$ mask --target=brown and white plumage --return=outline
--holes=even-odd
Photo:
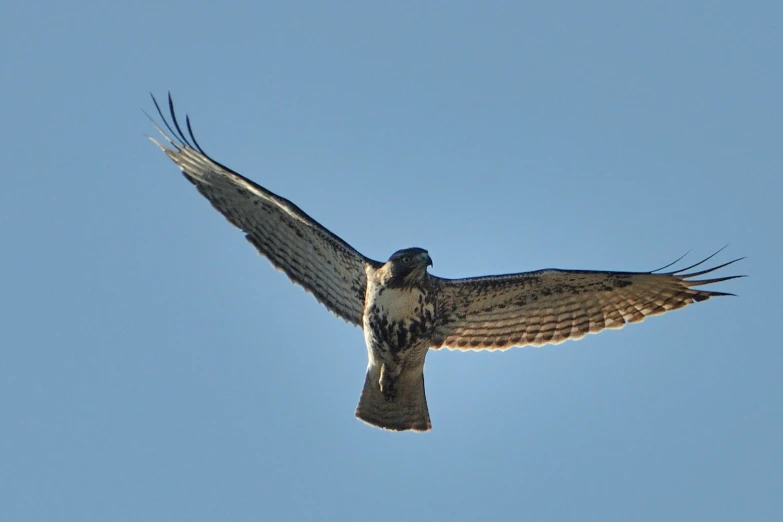
[[[245,232],[247,240],[278,269],[286,273],[292,281],[300,285],[338,316],[355,325],[361,325],[366,284],[365,263],[380,264],[363,256],[341,239],[313,219],[291,202],[271,192],[210,158],[199,146],[192,133],[189,117],[186,121],[190,140],[183,133],[175,116],[173,102],[169,96],[169,107],[175,131],[169,125],[154,97],[153,101],[170,135],[158,128],[172,149],[151,138],[182,171],[184,175],[212,204],[231,223]]]
[[[516,346],[553,344],[631,323],[713,297],[732,294],[696,288],[742,276],[695,279],[739,260],[695,272],[687,272],[716,255],[685,269],[672,272],[611,272],[551,269],[525,273],[452,280],[429,275],[427,268],[433,264],[426,250],[415,248],[399,250],[385,264],[365,257],[294,205],[210,158],[193,137],[190,120],[186,118],[187,137],[181,130],[169,95],[170,126],[153,96],[154,103],[169,133],[159,128],[168,147],[151,138],[228,221],[245,232],[247,240],[274,265],[338,316],[363,328],[368,352],[368,368],[356,415],[367,423],[387,429],[426,431],[431,427],[424,386],[424,361],[429,348],[501,350]]]
[[[618,272],[551,269],[525,273],[454,280],[440,279],[438,321],[432,341],[432,348],[448,347],[454,349],[506,349],[515,346],[555,344],[606,329],[618,329],[629,323],[642,322],[646,317],[657,315],[717,296],[732,295],[726,293],[699,289],[695,287],[732,279],[738,276],[732,276],[701,280],[693,279],[733,263],[738,260],[697,272],[685,272],[711,259],[714,255],[688,268],[668,273],[646,272]]]

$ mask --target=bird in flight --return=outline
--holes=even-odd
[[[394,252],[385,263],[367,258],[288,200],[269,191],[209,157],[194,138],[189,117],[185,119],[187,135],[183,132],[168,94],[170,124],[153,95],[153,102],[168,133],[155,124],[165,139],[165,145],[150,137],[181,170],[185,177],[229,222],[243,231],[248,241],[279,270],[307,291],[334,314],[363,329],[369,359],[364,386],[355,413],[358,418],[374,426],[391,430],[430,431],[431,423],[425,395],[424,376],[425,357],[430,349],[481,350],[503,350],[513,347],[555,344],[606,329],[613,329],[714,297],[734,294],[697,288],[743,276],[698,278],[742,259],[691,272],[716,254],[687,268],[662,273],[674,263],[650,272],[626,272],[548,269],[514,274],[457,279],[440,278],[427,272],[433,261],[423,248],[407,248]]]

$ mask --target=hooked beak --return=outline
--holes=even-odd
[[[426,261],[427,266],[433,266],[433,262],[431,258],[428,253],[424,253],[426,254],[423,254],[424,258]]]

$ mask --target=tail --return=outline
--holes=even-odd
[[[356,411],[356,417],[372,425],[386,429],[400,431],[410,430],[421,431],[427,431],[431,429],[431,424],[425,395],[423,367],[405,371],[399,376],[395,386],[395,396],[387,399],[381,390],[379,382],[380,376],[380,367],[371,365],[368,369],[364,386]]]

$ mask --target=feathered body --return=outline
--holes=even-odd
[[[684,269],[661,273],[667,266],[651,272],[623,272],[550,269],[524,273],[451,280],[430,275],[426,269],[433,264],[426,250],[414,248],[397,251],[384,263],[367,258],[293,204],[210,158],[193,137],[190,120],[186,118],[188,137],[182,132],[169,96],[172,129],[155,100],[155,105],[170,135],[162,131],[169,148],[155,141],[186,177],[228,221],[245,232],[247,240],[277,268],[343,320],[363,328],[368,352],[368,368],[356,415],[363,420],[378,427],[395,430],[428,430],[431,426],[424,388],[424,360],[429,349],[503,350],[515,346],[552,344],[632,323],[726,293],[695,288],[743,276],[696,279],[739,260],[688,273],[715,255]]]
[[[426,402],[423,376],[425,357],[430,347],[435,325],[436,299],[432,281],[426,272],[426,267],[431,261],[427,252],[421,249],[407,249],[396,253],[380,269],[366,266],[367,280],[363,325],[369,361],[366,380],[356,413],[357,417],[371,424],[397,430],[428,430],[431,426]]]

